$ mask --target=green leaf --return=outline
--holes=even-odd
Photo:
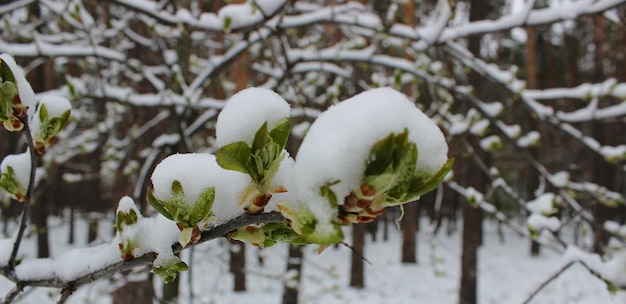
[[[250,174],[251,172],[250,164],[251,152],[250,147],[244,142],[235,142],[222,147],[216,152],[216,159],[218,164],[223,168],[227,170],[239,171],[243,173]]]
[[[333,208],[336,208],[338,205],[338,200],[336,194],[332,190],[330,187],[335,184],[339,182],[340,181],[335,181],[333,182],[327,183],[321,187],[320,188],[320,192],[321,196],[326,197]]]
[[[170,220],[174,220],[174,218],[172,214],[168,211],[166,209],[163,205],[162,202],[155,197],[153,192],[151,188],[148,188],[146,197],[150,205],[157,210],[157,211]]]
[[[25,202],[26,196],[26,187],[19,182],[12,167],[7,165],[5,172],[0,175],[0,188],[4,189],[8,193],[14,198],[22,202]]]
[[[428,181],[422,183],[422,178],[419,177],[414,179],[409,190],[410,199],[414,199],[418,198],[422,195],[436,188],[441,182],[450,170],[451,170],[454,163],[454,158],[447,161],[438,172],[431,177]]]
[[[391,133],[390,135],[383,139],[375,143],[371,148],[365,171],[365,176],[370,176],[380,174],[384,172],[392,161],[394,152],[395,144],[395,134]]]
[[[10,82],[15,84],[16,82],[15,76],[7,64],[0,59],[0,79],[5,82]]]
[[[269,135],[273,140],[280,148],[279,150],[283,150],[285,146],[289,136],[290,132],[291,120],[288,118],[284,118],[278,122],[276,126],[271,130]]]
[[[122,211],[120,211],[117,213],[115,226],[117,231],[120,233],[123,231],[123,225],[122,225],[125,221],[126,213]]]
[[[40,107],[41,107],[39,111],[39,117],[42,122],[46,122],[47,121],[49,116],[48,113],[47,109],[44,103],[41,103]]]
[[[184,195],[184,191],[182,185],[179,180],[175,180],[172,182],[171,189],[172,193],[176,196],[177,195]]]
[[[158,267],[154,267],[153,270],[154,273],[160,276],[164,283],[169,283],[173,281],[177,276],[179,272],[188,270],[188,265],[183,262],[177,259],[175,261],[169,262],[165,264]]]
[[[411,183],[412,182],[418,155],[417,146],[412,143],[405,151],[406,153],[402,155],[397,163],[397,170],[399,174],[394,186],[388,191],[388,199],[393,203],[402,203],[408,201],[406,197],[410,191]]]
[[[204,190],[199,196],[191,212],[190,217],[190,224],[196,225],[208,217],[211,211],[214,200],[215,194],[215,187],[211,187]]]
[[[265,147],[268,143],[269,137],[269,133],[267,123],[266,121],[257,131],[254,137],[252,144],[251,150],[251,154],[255,155],[256,154],[260,151],[265,148]]]

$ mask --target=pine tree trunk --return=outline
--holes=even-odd
[[[460,292],[459,301],[460,304],[473,304],[477,303],[477,273],[478,249],[482,242],[482,209],[473,207],[467,203],[463,215],[462,251]],[[486,177],[478,164],[471,158],[465,160],[465,176],[468,186],[483,192],[486,190],[487,182]],[[470,6],[469,20],[473,21],[485,19],[490,11],[493,9],[488,2],[477,0],[472,0]],[[484,89],[481,85],[483,82],[480,75],[472,70],[468,76],[469,85],[473,86],[475,94],[481,99]],[[475,56],[480,56],[481,44],[481,36],[473,36],[468,39],[468,49]],[[473,147],[478,147],[473,149],[476,157],[487,161],[487,157],[480,147],[477,138],[470,138],[469,140]]]
[[[241,291],[246,291],[245,254],[245,244],[239,241],[231,240],[230,261],[230,272],[233,274],[234,280],[233,290],[238,292]]]
[[[405,213],[401,225],[403,237],[402,250],[401,249],[402,254],[401,261],[404,263],[408,263],[417,264],[417,234],[419,227],[419,202],[411,202],[404,205],[404,209]]]
[[[353,239],[351,261],[350,287],[363,288],[365,287],[364,278],[364,259],[363,261],[365,242],[365,224],[353,224],[352,227],[352,235]]]
[[[301,275],[303,258],[303,253],[301,247],[296,245],[289,245],[289,256],[287,265],[287,269],[288,277],[286,278],[283,291],[282,304],[297,304],[298,302],[299,287]]]
[[[153,304],[153,299],[154,291],[152,283],[152,276],[148,276],[147,280],[135,282],[127,282],[123,287],[118,289],[114,291],[112,295],[114,304]]]

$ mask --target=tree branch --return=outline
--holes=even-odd
[[[109,277],[116,273],[151,264],[158,255],[154,252],[148,252],[131,260],[118,262],[93,271],[89,273],[70,280],[63,280],[50,273],[51,277],[32,280],[20,280],[19,277],[10,278],[19,286],[47,287],[62,288],[64,294],[69,293],[81,286],[95,281],[100,279]],[[215,227],[209,229],[202,232],[201,237],[197,244],[203,243],[217,238],[224,237],[229,233],[241,227],[249,225],[260,224],[272,222],[284,222],[284,217],[278,212],[271,212],[255,215],[243,214]],[[179,243],[172,244],[172,250],[176,253],[186,249],[181,247]]]

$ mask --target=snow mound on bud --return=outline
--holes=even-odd
[[[443,135],[437,125],[433,122],[402,94],[390,88],[380,88],[361,93],[330,108],[319,116],[309,130],[299,150],[295,166],[296,182],[300,197],[303,201],[312,201],[319,197],[319,190],[322,186],[332,184],[331,188],[342,203],[344,197],[359,185],[372,145],[393,133],[400,134],[407,128],[409,132],[409,141],[415,143],[418,149],[418,158],[415,171],[417,175],[433,175],[446,163],[448,148]]]
[[[13,74],[16,81],[16,85],[18,90],[18,94],[22,105],[28,109],[27,112],[28,117],[32,117],[34,115],[35,107],[35,95],[33,90],[29,83],[26,79],[23,70],[18,66],[13,58],[8,54],[4,53],[0,55],[0,60],[6,64],[9,68]]]
[[[25,190],[29,187],[31,168],[31,159],[29,150],[27,149],[25,153],[7,155],[0,164],[0,172],[5,173],[8,169],[6,168],[11,167],[13,170],[16,178],[19,183],[23,186]]]
[[[267,121],[269,130],[272,130],[279,121],[290,116],[290,106],[282,97],[273,91],[262,88],[249,88],[239,92],[231,97],[224,108],[218,116],[216,127],[216,138],[218,146],[223,146],[235,142],[245,142],[251,146],[255,133]]]
[[[215,187],[215,197],[213,205],[213,212],[219,222],[233,218],[243,213],[243,208],[237,205],[242,191],[252,180],[246,175],[235,171],[222,169],[217,163],[214,155],[205,153],[173,154],[164,159],[155,169],[151,177],[155,197],[161,200],[168,200],[172,195],[171,187],[174,180],[178,180],[181,184],[188,204],[194,205],[200,194],[207,188]]]
[[[121,212],[120,211],[128,213],[132,210],[134,210],[137,214],[139,219],[140,217],[141,219],[141,214],[138,209],[134,201],[131,197],[127,196],[123,196],[120,200],[118,204],[117,212]]]
[[[40,132],[41,120],[39,116],[39,113],[43,105],[45,105],[49,118],[61,117],[66,111],[71,110],[71,103],[64,97],[56,95],[46,95],[41,99],[37,109],[36,115],[32,118],[31,125],[31,129],[38,134]]]

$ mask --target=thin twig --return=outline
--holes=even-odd
[[[366,258],[352,246],[342,241],[341,244],[347,247],[357,256],[370,265],[374,265]]]
[[[49,274],[53,277],[42,278],[35,280],[20,280],[18,276],[12,279],[20,286],[64,288],[63,292],[71,288],[75,289],[81,286],[95,281],[100,279],[109,277],[116,273],[151,264],[158,255],[154,252],[149,252],[128,261],[120,261],[96,270],[71,280],[64,280],[54,276],[54,274]],[[280,222],[284,221],[284,217],[278,212],[270,212],[256,215],[251,215],[245,214],[232,219],[229,221],[204,231],[201,235],[201,239],[195,244],[198,244],[221,237],[225,237],[228,233],[242,227],[254,224],[260,224],[272,222]],[[179,243],[175,243],[172,247],[174,254],[186,249],[181,247]],[[68,291],[68,296],[72,293]]]
[[[30,201],[34,198],[35,178],[38,160],[38,156],[36,152],[27,116],[23,119],[24,126],[23,130],[26,136],[26,139],[31,159],[31,167],[26,199],[22,212],[19,229],[8,264],[8,270],[13,272],[16,262],[17,256],[25,230],[28,224],[28,217],[29,207],[32,202]]]
[[[603,280],[602,275],[597,272],[588,266],[587,264],[580,260],[575,260],[577,261],[572,261],[565,265],[560,269],[548,278],[534,290],[522,304],[527,304],[544,288],[557,278],[564,272],[572,266],[578,263],[585,267],[591,274],[595,276],[601,280]]]

